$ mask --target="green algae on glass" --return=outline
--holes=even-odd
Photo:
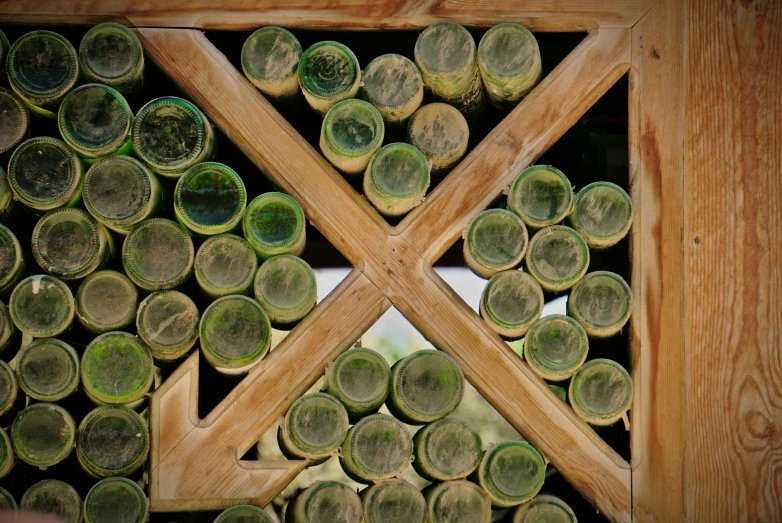
[[[98,222],[120,234],[128,234],[136,224],[155,215],[161,205],[161,201],[164,197],[164,192],[157,177],[140,162],[131,156],[117,155],[101,159],[89,168],[83,181],[83,199],[86,209]]]
[[[377,412],[384,402],[390,392],[391,384],[391,370],[384,357],[376,351],[366,348],[358,347],[349,350],[340,355],[335,361],[327,366],[324,379],[324,390],[339,400],[345,407],[351,422],[355,422],[362,417]]]
[[[126,478],[116,477],[110,477],[102,480],[95,484],[85,497],[84,506],[84,523],[145,523],[149,516],[149,501],[141,487],[136,483]]]
[[[69,41],[57,33],[42,30],[28,33],[19,38],[10,49],[7,60],[8,79],[12,88],[30,107],[35,113],[48,117],[54,117],[54,113],[63,98],[76,83],[79,75],[79,65],[76,51]]]
[[[361,80],[361,73],[358,60],[351,50],[342,44],[332,41],[323,41],[313,45],[306,50],[301,57],[298,69],[298,81],[305,98],[311,107],[321,115],[325,115],[336,103],[349,98],[354,98],[358,91]]]
[[[465,231],[463,251],[466,264],[475,274],[483,278],[490,278],[500,272],[517,267],[521,262],[527,249],[528,241],[528,232],[522,220],[512,212],[502,209],[491,209],[481,213],[475,217]]]
[[[155,360],[174,361],[185,355],[195,344],[199,334],[198,330],[200,317],[198,309],[193,301],[186,295],[177,291],[166,290],[152,293],[139,304],[136,320],[136,328],[139,336],[149,347]]]
[[[294,199],[284,193],[270,192],[259,195],[248,205],[243,218],[243,230],[244,236],[262,260],[278,255],[287,254],[298,256],[302,254],[306,243],[305,218],[302,209]]]
[[[348,99],[335,104],[326,115],[322,125],[319,146],[323,154],[330,163],[347,174],[358,174],[365,170],[374,153],[381,147],[385,131],[383,119],[377,109],[366,101],[355,99]]]
[[[318,481],[298,494],[288,503],[285,513],[285,523],[361,523],[363,510],[360,498],[356,492],[346,485],[333,481]]]
[[[483,82],[491,104],[500,107],[514,106],[535,86],[541,77],[542,65],[539,46],[533,34],[526,28],[518,24],[504,23],[493,27],[482,37],[477,49],[477,60]]]
[[[542,378],[550,381],[561,382],[571,377],[583,364],[588,354],[588,339],[587,334],[583,327],[574,319],[564,315],[551,315],[540,319],[530,328],[527,334],[524,346],[524,358],[530,366],[532,370]]]
[[[20,243],[11,230],[0,223],[0,294],[6,294],[14,288],[21,278],[25,270],[25,265]]]
[[[269,318],[260,304],[248,297],[239,295],[229,295],[214,301],[204,312],[201,318],[199,330],[201,341],[201,349],[206,359],[220,372],[227,374],[240,374],[245,373],[262,359],[269,350],[271,341],[271,327]]]
[[[22,497],[19,506],[19,512],[35,512],[54,516],[64,523],[82,523],[82,502],[76,490],[72,486],[62,481],[50,479],[33,484]]]
[[[141,222],[126,236],[122,250],[122,261],[125,272],[134,283],[144,290],[154,291],[174,288],[184,283],[192,274],[194,259],[194,250],[193,241],[183,227],[173,221],[161,218],[152,218]]]
[[[526,257],[526,269],[540,284],[543,289],[554,292],[559,292],[573,287],[585,274],[589,266],[590,256],[588,247],[582,236],[574,230],[565,226],[554,225],[539,230],[530,241]]]
[[[415,61],[421,72],[425,86],[436,100],[448,103],[470,118],[477,116],[483,106],[485,95],[482,81],[476,60],[476,46],[472,35],[461,25],[450,22],[442,22],[429,27],[420,34],[416,42],[414,51]]]
[[[469,128],[464,116],[451,106],[443,103],[431,103],[421,107],[410,117],[407,128],[407,142],[419,149],[430,162],[432,175],[442,175],[457,164],[464,155],[467,149],[469,137]]]
[[[75,312],[75,305],[73,296],[68,286],[60,280],[50,275],[33,275],[23,280],[14,288],[9,301],[9,312],[12,320],[19,330],[35,338],[44,338],[57,336],[69,329],[73,321]]]
[[[9,413],[15,408],[19,389],[15,372],[5,361],[0,360],[0,417]]]
[[[362,74],[362,81],[360,89],[360,96],[378,109],[386,124],[400,124],[412,115],[422,103],[424,91],[423,86],[423,80],[417,66],[410,60],[402,55],[394,54],[385,54],[376,58],[369,63]]]
[[[30,129],[30,120],[28,108],[17,95],[5,88],[0,88],[0,156],[14,150],[21,143],[29,137]]]
[[[535,165],[524,170],[512,184],[507,198],[508,209],[515,213],[531,228],[536,229],[560,223],[571,211],[573,207],[573,189],[569,180],[561,171],[551,166],[543,165]]]
[[[568,314],[580,323],[590,337],[603,338],[612,336],[620,331],[628,321],[633,311],[633,298],[631,289],[624,279],[617,274],[606,271],[596,271],[586,275],[572,290],[568,303]]]
[[[569,221],[573,228],[581,233],[590,247],[598,249],[606,248],[616,244],[627,235],[631,227],[634,213],[632,201],[627,193],[621,187],[609,182],[596,182],[586,186],[579,191],[575,198],[573,212],[569,217]]]
[[[83,278],[109,262],[113,249],[112,239],[107,230],[85,211],[75,208],[64,208],[51,211],[42,216],[35,226],[32,236],[32,252],[39,266],[49,273],[64,280],[75,280]]]
[[[528,443],[520,441],[509,441],[489,448],[484,454],[476,474],[479,484],[486,492],[491,500],[492,505],[497,508],[503,508],[515,506],[532,499],[542,488],[545,478],[546,463],[538,451]]]
[[[502,336],[511,339],[517,339],[525,335],[531,326],[542,315],[544,304],[544,295],[539,283],[527,273],[517,270],[509,270],[495,274],[488,282],[482,294],[480,302],[480,313],[489,327]]]
[[[149,348],[137,337],[125,332],[116,331],[103,334],[97,337],[86,347],[81,360],[81,378],[85,390],[90,397],[99,403],[112,405],[133,403],[145,397],[153,383],[153,361]]]
[[[210,123],[197,107],[184,99],[173,97],[162,97],[149,102],[139,110],[133,125],[132,136],[133,149],[137,157],[141,160],[153,171],[167,177],[178,178],[194,165],[210,160],[214,151],[215,137]]]
[[[229,232],[237,226],[242,218],[246,204],[247,197],[245,187],[239,175],[226,165],[214,162],[205,162],[192,167],[178,180],[174,193],[174,207],[176,218],[186,227],[194,233],[206,236]]]
[[[263,510],[255,506],[249,505],[237,505],[229,508],[219,514],[213,523],[274,523],[270,516]]]
[[[16,502],[10,492],[0,486],[0,511],[7,511],[15,514],[17,511],[17,506]],[[10,520],[13,521],[13,519]]]
[[[314,307],[317,300],[317,285],[314,273],[309,265],[302,259],[292,255],[281,255],[270,258],[262,264],[256,275],[254,285],[254,292],[256,299],[263,307],[273,325],[287,329],[305,317]]]
[[[19,348],[18,330],[12,321],[7,307],[4,303],[0,301],[0,360],[7,361],[11,361],[15,356]]]
[[[288,411],[279,427],[278,438],[280,449],[291,459],[308,459],[314,464],[321,463],[336,453],[344,441],[349,425],[348,415],[343,405],[334,397],[325,393],[312,393],[299,398]]]
[[[17,374],[20,388],[32,399],[45,402],[55,402],[63,399],[76,391],[79,383],[79,357],[74,348],[67,343],[55,338],[36,339],[20,350],[17,363]]]
[[[468,422],[457,418],[445,418],[429,424],[425,426],[416,433],[413,439],[415,448],[414,453],[413,467],[420,476],[432,482],[447,481],[465,478],[473,472],[480,463],[483,451],[483,444],[480,436]]]
[[[389,480],[378,484],[372,485],[361,491],[360,496],[364,510],[364,523],[424,523],[426,516],[426,501],[418,488],[403,480]]]
[[[363,418],[350,428],[341,448],[340,463],[345,473],[357,482],[366,484],[396,477],[410,465],[413,454],[413,443],[407,427],[397,419],[384,414],[374,414]]]
[[[287,30],[279,27],[269,26],[260,29],[251,34],[245,42],[242,49],[241,58],[242,70],[250,82],[266,96],[273,100],[284,104],[288,103],[297,97],[299,88],[297,71],[302,53],[302,48],[297,38]]]
[[[150,448],[149,432],[146,424],[139,414],[124,406],[111,405],[99,407],[87,414],[78,427],[77,436],[77,454],[80,464],[92,475],[99,478],[123,476],[129,476],[145,464]]]
[[[215,299],[231,294],[251,294],[254,280],[258,267],[258,261],[257,256],[251,245],[241,237],[231,234],[222,234],[208,238],[199,248],[195,256],[194,271],[197,282],[202,291],[210,298]]]
[[[438,350],[420,350],[397,362],[392,368],[392,387],[386,403],[393,415],[408,424],[417,425],[426,424],[446,416],[458,407],[464,392],[464,376],[457,362],[450,356]]]
[[[364,174],[363,188],[365,196],[381,214],[392,217],[404,215],[422,202],[430,184],[430,175],[428,161],[421,151],[407,143],[391,143],[378,150],[371,159]]]
[[[423,494],[427,502],[427,523],[490,523],[492,518],[491,503],[486,493],[478,485],[466,480],[456,480],[442,483],[436,483],[424,489]]]
[[[65,206],[73,206],[81,199],[83,172],[82,163],[72,149],[60,140],[48,137],[37,137],[28,140],[20,145],[11,156],[8,167],[9,182],[16,197],[22,204],[38,212],[46,211]]]
[[[622,418],[629,431],[629,423],[625,414],[630,408],[633,396],[633,385],[631,377],[623,367],[614,361],[600,358],[592,360],[584,364],[576,373],[571,380],[568,392],[569,402],[576,414],[589,424],[596,426],[610,426]]]
[[[547,523],[577,523],[577,517],[571,508],[561,499],[552,495],[540,494],[528,502],[520,506],[514,513],[512,523],[537,523],[544,521]]]
[[[129,29],[123,25],[114,23],[104,23],[95,26],[88,31],[83,38],[79,47],[79,61],[82,74],[89,82],[109,85],[127,97],[133,97],[138,94],[143,85],[144,61],[144,56],[141,44],[135,34]]]
[[[70,414],[58,405],[51,403],[33,403],[18,413],[11,427],[11,439],[16,456],[28,464],[44,469],[57,464],[66,458],[72,451],[75,445],[75,433],[76,429],[74,421]]]
[[[128,277],[118,272],[109,270],[102,270],[89,275],[79,286],[76,296],[76,314],[79,321],[87,330],[96,335],[111,331],[122,330],[131,325],[135,319],[138,302],[138,290]]]

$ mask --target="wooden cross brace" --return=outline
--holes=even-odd
[[[477,390],[556,467],[565,478],[606,516],[615,521],[631,521],[630,466],[588,426],[580,420],[432,269],[432,263],[455,242],[471,219],[485,208],[529,165],[577,121],[631,66],[631,30],[627,28],[596,28],[459,164],[428,198],[396,227],[391,227],[290,125],[199,31],[174,29],[135,29],[148,55],[271,180],[300,203],[308,219],[355,267],[347,278],[203,420],[197,417],[198,353],[188,358],[151,398],[152,453],[150,497],[153,511],[209,510],[240,503],[268,504],[305,466],[305,461],[243,461],[239,459],[323,373],[327,363],[352,345],[392,304],[434,345],[454,357]]]

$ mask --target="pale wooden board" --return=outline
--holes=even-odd
[[[677,0],[664,0],[652,9],[633,29],[633,73],[630,78],[631,193],[635,204],[635,214],[632,232],[632,286],[636,299],[632,322],[632,374],[635,390],[631,432],[633,480],[633,518],[639,522],[664,522],[685,521],[684,441],[685,420],[684,415],[684,317],[685,313],[682,234],[684,210],[684,126],[686,31],[686,4]]]
[[[685,378],[686,459],[685,478],[687,516],[689,521],[782,521],[782,224],[782,2],[693,0],[690,9],[689,46],[686,140],[685,228],[684,232],[686,317]]]
[[[541,0],[344,0],[337,2],[326,0],[225,0],[218,3],[210,0],[7,0],[0,3],[0,24],[8,21],[41,24],[118,22],[141,27],[165,27],[231,29],[250,29],[268,25],[291,27],[335,29],[401,29],[422,28],[443,20],[455,21],[466,25],[488,27],[504,22],[521,23],[536,31],[583,31],[599,27],[632,27],[657,0],[560,0],[556,2]]]

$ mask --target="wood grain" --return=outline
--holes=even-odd
[[[622,29],[600,29],[593,31],[468,155],[428,197],[426,201],[407,216],[397,227],[401,235],[431,263],[441,256],[460,236],[473,217],[485,209],[525,168],[531,164],[572,126],[629,68],[631,56],[630,31]]]
[[[521,23],[535,31],[584,31],[599,27],[632,27],[656,0],[561,0],[554,2],[539,0],[501,0],[489,2],[481,0],[363,0],[292,0],[284,2],[273,0],[225,0],[217,4],[210,0],[42,0],[7,0],[0,3],[0,22],[41,24],[118,22],[140,27],[166,27],[220,29],[252,29],[267,25],[278,25],[290,28],[371,30],[424,28],[439,21],[448,20],[476,27],[488,27],[504,22]]]
[[[686,43],[686,4],[677,0],[664,0],[652,9],[633,29],[633,71],[631,75],[630,114],[631,193],[636,208],[632,233],[632,288],[637,301],[631,323],[632,369],[635,391],[631,433],[633,480],[633,518],[639,522],[662,522],[685,521],[685,493],[684,462],[685,456],[684,375],[684,254],[682,242],[684,211],[684,122]]]
[[[685,207],[686,333],[686,502],[688,519],[695,521],[782,521],[782,261],[782,31],[782,3],[775,1],[690,1],[690,20],[698,20],[689,29],[690,66],[688,71],[685,194],[691,195]]]

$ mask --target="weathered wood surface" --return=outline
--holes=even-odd
[[[685,482],[686,512],[689,521],[782,521],[782,224],[782,2],[772,1],[693,0],[690,9],[689,50],[686,139],[685,214],[685,378]],[[668,439],[662,441],[668,452]]]
[[[336,2],[328,0],[294,0],[282,2],[275,0],[224,0],[218,3],[210,0],[6,0],[0,2],[0,23],[10,22],[43,24],[117,22],[140,27],[170,27],[216,29],[251,29],[267,25],[308,28],[365,30],[391,28],[402,29],[423,28],[442,20],[455,21],[469,26],[488,27],[504,22],[516,22],[538,31],[584,31],[600,27],[632,27],[657,0],[561,0],[554,2],[543,0],[351,0]]]

